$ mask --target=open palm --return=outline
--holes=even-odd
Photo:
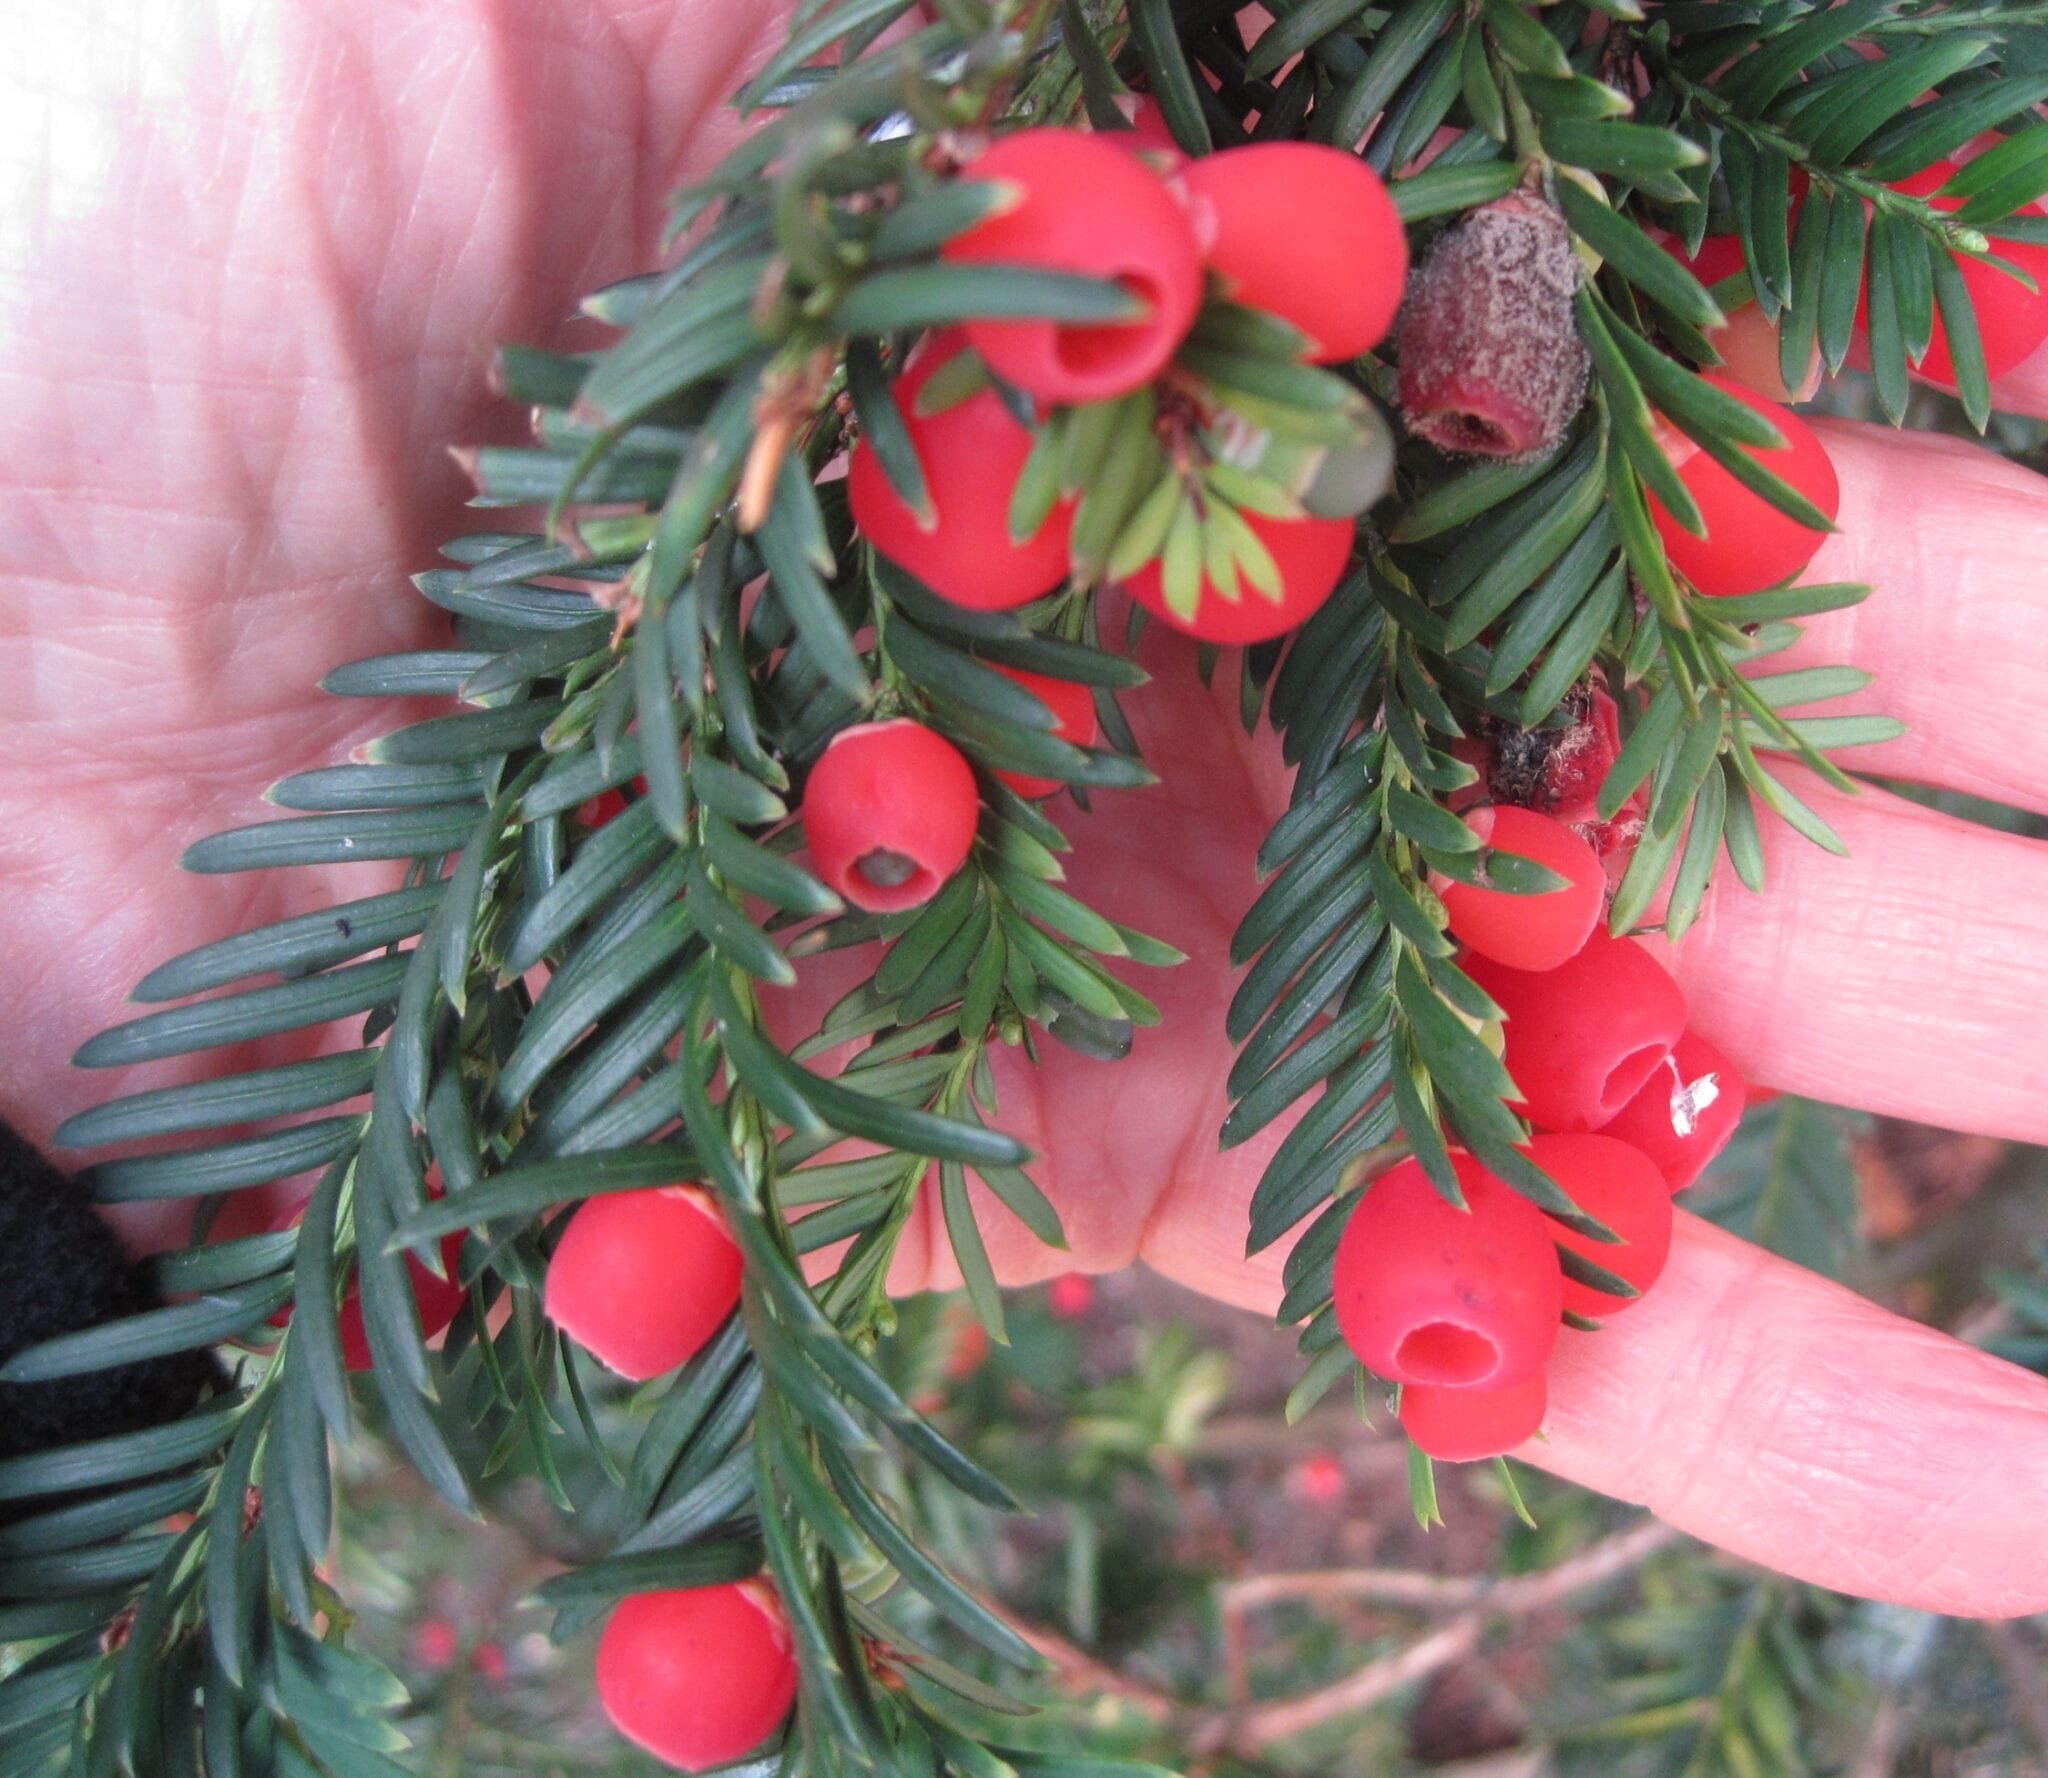
[[[175,858],[200,833],[258,817],[263,783],[332,760],[403,713],[315,697],[312,683],[339,660],[431,642],[438,622],[400,583],[455,523],[459,486],[443,447],[492,425],[482,368],[490,341],[555,337],[577,292],[646,264],[668,189],[717,150],[719,99],[780,29],[770,10],[739,0],[516,0],[412,9],[384,0],[253,9],[195,0],[146,42],[124,6],[43,8],[25,87],[0,105],[0,705],[10,721],[0,763],[0,992],[13,1018],[0,1068],[0,1110],[39,1139],[79,1105],[170,1076],[82,1077],[66,1063],[149,966],[242,925],[377,887],[375,865],[266,878],[180,877]],[[1565,1337],[1540,1464],[1635,1500],[1729,1548],[1832,1585],[1963,1613],[2048,1607],[2048,1387],[1685,1218],[1665,1283],[1613,1331]],[[1155,637],[1131,715],[1165,784],[1059,814],[1077,841],[1073,885],[1099,908],[1181,945],[1192,961],[1145,983],[1167,1014],[1123,1065],[1093,1064],[1049,1046],[1045,1069],[1003,1071],[1003,1122],[1036,1148],[1074,1249],[1054,1256],[985,1202],[991,1251],[1007,1280],[1144,1261],[1201,1291],[1254,1308],[1278,1301],[1279,1254],[1243,1259],[1246,1199],[1279,1133],[1221,1156],[1229,932],[1255,889],[1250,859],[1286,788],[1280,767],[1193,678],[1191,652]],[[1718,894],[1675,962],[1700,1026],[1758,1080],[1882,1111],[2023,1139],[2048,1139],[2048,931],[2048,852],[1872,794],[1850,802],[1810,788],[1854,857],[1773,842],[1771,895]],[[1910,736],[1864,756],[1870,768],[2048,809],[2048,623],[2035,567],[2048,535],[2048,486],[1966,446],[1830,429],[1845,488],[1843,526],[1814,573],[1879,581],[1880,599],[1815,625],[1807,649],[1884,673],[1872,700],[1913,724]],[[901,1257],[905,1284],[952,1282],[944,1243],[920,1220]]]

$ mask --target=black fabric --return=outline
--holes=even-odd
[[[115,1235],[97,1215],[79,1187],[4,1123],[0,1121],[0,1363],[39,1341],[160,1306],[145,1269],[128,1264]],[[210,1353],[195,1351],[42,1384],[0,1384],[0,1459],[165,1423],[182,1417],[220,1373]]]

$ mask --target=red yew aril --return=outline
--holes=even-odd
[[[469,1294],[457,1280],[459,1259],[467,1234],[459,1230],[443,1238],[440,1249],[444,1277],[438,1277],[410,1251],[404,1262],[419,1317],[422,1338],[431,1340],[447,1330]],[[359,1282],[352,1279],[338,1311],[338,1329],[344,1366],[351,1373],[367,1373],[375,1368],[363,1315]],[[296,1226],[304,1217],[304,1203],[292,1205],[272,1226],[280,1230]],[[270,1318],[273,1326],[284,1327],[291,1321],[296,1305],[288,1305]],[[434,1186],[430,1195],[437,1199],[443,1194]]]
[[[578,820],[586,827],[593,829],[603,827],[626,811],[628,803],[623,791],[615,787],[601,792],[580,806],[577,812]]]
[[[946,243],[940,255],[947,262],[1021,265],[1115,281],[1145,306],[1142,318],[1124,323],[1064,324],[1048,320],[976,320],[963,324],[968,339],[999,375],[1044,403],[1086,403],[1123,395],[1152,380],[1172,356],[1192,324],[1202,296],[1203,274],[1195,236],[1183,204],[1139,158],[1100,135],[1063,128],[1031,128],[1000,138],[964,172],[967,179],[1005,182],[1016,194],[1015,202]]]
[[[1716,1048],[1692,1032],[1683,1035],[1666,1061],[1602,1132],[1639,1149],[1658,1167],[1670,1192],[1675,1193],[1691,1185],[1727,1145],[1753,1096],[1743,1078]]]
[[[461,1647],[460,1633],[454,1624],[444,1617],[432,1616],[417,1624],[411,1634],[410,1655],[418,1665],[430,1672],[444,1671],[452,1665]]]
[[[1147,94],[1119,96],[1117,106],[1130,121],[1129,130],[1103,132],[1106,140],[1150,160],[1161,169],[1183,165],[1187,158],[1175,139],[1158,102]]]
[[[1403,1386],[1399,1407],[1399,1422],[1413,1443],[1432,1459],[1454,1462],[1476,1461],[1506,1455],[1539,1432],[1547,1407],[1547,1379],[1540,1368],[1518,1383],[1502,1388]]]
[[[1096,1290],[1094,1280],[1087,1273],[1065,1273],[1049,1281],[1047,1297],[1048,1307],[1055,1316],[1064,1320],[1075,1320],[1084,1317],[1094,1305]]]
[[[1788,389],[1782,372],[1779,325],[1765,317],[1761,304],[1751,300],[1728,312],[1724,325],[1712,331],[1709,336],[1729,376],[1770,400],[1781,402],[1807,400],[1817,391],[1824,366],[1817,344],[1812,350],[1809,368],[1798,390]],[[1747,261],[1738,235],[1704,237],[1698,255],[1688,258],[1679,239],[1667,235],[1660,239],[1666,251],[1690,269],[1703,285],[1711,286],[1745,268]]]
[[[457,1280],[457,1267],[465,1236],[459,1232],[444,1238],[439,1249],[446,1277],[437,1278],[415,1255],[406,1254],[406,1269],[419,1315],[422,1339],[432,1339],[446,1331],[467,1299],[467,1292]],[[339,1309],[338,1324],[343,1360],[349,1372],[370,1372],[374,1367],[358,1286],[352,1286]]]
[[[716,1334],[739,1301],[742,1271],[741,1255],[721,1212],[707,1194],[693,1187],[673,1186],[601,1195],[588,1200],[575,1211],[549,1261],[544,1307],[548,1318],[612,1370],[634,1381],[646,1381],[685,1364]]]
[[[595,829],[603,826],[623,813],[630,803],[623,789],[614,787],[603,791],[580,806],[576,816],[584,826]],[[645,797],[648,787],[645,775],[636,775],[632,781],[632,790],[634,798]]]
[[[1638,1150],[1604,1132],[1597,1135],[1538,1135],[1528,1144],[1529,1157],[1563,1188],[1582,1211],[1604,1224],[1621,1239],[1613,1243],[1599,1241],[1552,1219],[1558,1243],[1625,1281],[1639,1293],[1647,1292],[1661,1275],[1668,1259],[1673,1223],[1670,1192],[1654,1163]],[[1604,1292],[1566,1276],[1564,1282],[1564,1308],[1589,1318],[1609,1317],[1632,1306],[1639,1298]]]
[[[1132,132],[1146,148],[1181,153],[1160,104],[1148,94],[1135,94],[1127,101],[1119,99],[1119,106],[1131,120]]]
[[[1445,1201],[1414,1158],[1399,1163],[1367,1186],[1340,1239],[1333,1271],[1333,1294],[1340,1331],[1354,1354],[1374,1373],[1400,1384],[1505,1388],[1539,1370],[1558,1334],[1563,1284],[1548,1218],[1467,1154],[1451,1157],[1468,1207],[1462,1210]]]
[[[614,787],[603,791],[580,806],[576,818],[586,827],[593,829],[602,827],[625,812],[630,805],[628,797],[620,787]],[[631,780],[633,797],[637,799],[647,796],[648,788],[646,777],[638,774]]]
[[[1570,827],[1551,817],[1514,806],[1473,809],[1464,820],[1485,846],[1538,863],[1569,879],[1566,887],[1538,894],[1520,894],[1448,880],[1435,885],[1448,914],[1450,933],[1477,954],[1522,971],[1545,971],[1565,962],[1581,949],[1605,907],[1606,876],[1600,860],[1590,845]]]
[[[1746,487],[1703,450],[1677,464],[1678,475],[1698,505],[1708,530],[1700,537],[1680,526],[1653,493],[1647,494],[1651,513],[1671,563],[1703,593],[1714,597],[1743,596],[1773,587],[1805,569],[1827,534],[1806,527]],[[1839,481],[1825,446],[1803,419],[1724,374],[1709,373],[1706,380],[1771,419],[1788,442],[1782,449],[1753,452],[1757,461],[1793,486],[1831,520],[1839,510]]]
[[[1191,619],[1179,616],[1166,604],[1161,560],[1146,562],[1125,584],[1132,597],[1170,627],[1205,641],[1226,645],[1249,644],[1281,635],[1305,622],[1331,595],[1347,568],[1357,531],[1353,519],[1277,519],[1246,511],[1243,519],[1269,550],[1279,571],[1283,597],[1272,601],[1241,578],[1234,599],[1225,597],[1205,572],[1201,579],[1198,603]]]
[[[1573,958],[1545,973],[1522,972],[1481,958],[1467,959],[1466,972],[1505,1012],[1503,1062],[1522,1094],[1528,1116],[1541,1129],[1575,1134],[1597,1130],[1613,1120],[1663,1063],[1685,1029],[1686,1009],[1681,991],[1661,966],[1640,946],[1597,929]]]
[[[978,795],[971,767],[952,743],[915,721],[902,718],[848,727],[833,738],[813,769],[803,795],[802,820],[813,864],[820,878],[851,904],[873,912],[895,912],[927,902],[964,863],[973,845],[978,821]]]
[[[629,1595],[613,1612],[601,1636],[596,1657],[596,1689],[608,1719],[622,1735],[667,1764],[685,1772],[703,1772],[733,1762],[762,1744],[785,1721],[795,1701],[798,1679],[792,1636],[778,1597],[766,1580]]]
[[[1291,1497],[1319,1506],[1335,1505],[1343,1499],[1348,1489],[1346,1474],[1339,1458],[1331,1452],[1323,1451],[1307,1456],[1291,1468],[1285,1480],[1285,1491]]]
[[[1394,202],[1376,173],[1356,154],[1309,142],[1273,141],[1231,149],[1191,162],[1180,171],[1206,261],[1230,300],[1278,316],[1309,337],[1308,359],[1319,364],[1349,360],[1377,346],[1391,329],[1404,295],[1408,266],[1406,233]]]
[[[2035,291],[1984,262],[1959,254],[1953,256],[1972,302],[1988,374],[1995,379],[2020,366],[2048,341],[2048,247],[1994,238],[1992,252],[2018,266],[2036,281]],[[1932,208],[1945,214],[1961,207],[1960,199],[1931,196],[1961,169],[1953,161],[1939,161],[1892,187],[1905,195],[1928,197]],[[1955,388],[1954,367],[1945,325],[1936,307],[1928,350],[1918,368],[1921,376],[1951,389]],[[1868,315],[1867,277],[1857,313],[1858,329],[1867,335]],[[2023,217],[2037,217],[2048,213],[2039,201],[2016,213]]]
[[[1083,747],[1093,744],[1099,733],[1099,720],[1092,691],[1087,685],[989,662],[990,668],[1024,688],[1046,706],[1055,719],[1051,733],[1058,739]],[[1023,798],[1047,797],[1066,787],[1063,781],[998,769],[992,774]]]
[[[1074,500],[1059,501],[1036,533],[1019,545],[1007,529],[1010,498],[1034,440],[990,387],[928,415],[917,412],[917,398],[933,374],[966,349],[961,334],[950,331],[932,338],[892,389],[922,465],[934,519],[928,527],[891,484],[871,444],[857,445],[848,463],[848,498],[853,521],[875,548],[952,603],[975,611],[1007,609],[1024,604],[1056,588],[1066,577]]]

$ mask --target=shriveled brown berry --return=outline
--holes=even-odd
[[[1473,211],[1439,236],[1410,280],[1398,328],[1400,402],[1409,430],[1451,454],[1508,459],[1537,456],[1553,448],[1585,398],[1590,359],[1576,331],[1572,305],[1582,273],[1569,230],[1559,212],[1536,195],[1517,192]]]
[[[1491,800],[1538,811],[1574,825],[1595,821],[1598,791],[1620,751],[1618,711],[1610,694],[1589,682],[1572,689],[1544,725],[1532,729],[1486,715],[1480,718],[1479,733],[1486,746],[1486,784]]]

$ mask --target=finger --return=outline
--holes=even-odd
[[[1596,1334],[1564,1333],[1549,1368],[1550,1406],[1543,1435],[1516,1455],[1559,1476],[1648,1507],[1671,1524],[1721,1548],[1822,1586],[1926,1609],[1968,1615],[2020,1615],[2048,1608],[2048,1551],[2037,1531],[2048,1504],[2048,1382],[1903,1318],[1681,1212],[1665,1275],[1634,1309]],[[1229,1229],[1243,1230],[1243,1190],[1208,1220],[1208,1235],[1151,1258],[1156,1270],[1202,1293],[1269,1315],[1282,1299],[1281,1256],[1273,1250],[1247,1261],[1230,1247]]]
[[[1805,580],[1868,582],[1875,591],[1862,605],[1812,619],[1803,643],[1759,670],[1841,661],[1871,670],[1878,679],[1867,691],[1825,706],[1826,714],[1872,711],[1895,715],[1907,725],[1905,737],[1845,755],[1853,768],[1947,787],[2039,810],[2048,808],[2048,726],[2038,714],[2048,699],[2048,586],[2039,570],[2048,545],[2048,480],[1966,441],[1845,422],[1825,422],[1820,428],[1842,480],[1840,531],[1824,542]]]
[[[2048,934],[2039,913],[2048,903],[2048,847],[1947,817],[1877,790],[1850,797],[1782,767],[1783,780],[1831,824],[1850,850],[1838,858],[1765,817],[1766,893],[1753,895],[1724,870],[1694,928],[1666,959],[1686,993],[1691,1024],[1754,1079],[1816,1098],[1947,1127],[2028,1141],[2048,1139],[2048,1018],[2038,986],[2048,968]]]
[[[205,5],[179,10],[142,48],[126,9],[67,1],[23,22],[31,53],[0,60],[0,111],[41,123],[0,134],[0,210],[27,219],[0,242],[0,533],[0,708],[17,727],[0,772],[0,868],[17,942],[0,955],[0,999],[14,1012],[0,1106],[41,1142],[65,1113],[130,1083],[67,1068],[76,1046],[118,1017],[128,984],[175,951],[305,906],[335,881],[303,870],[250,880],[179,877],[182,846],[209,829],[262,817],[255,796],[267,778],[333,760],[407,711],[309,700],[318,676],[341,660],[445,640],[446,617],[398,586],[457,522],[458,478],[445,447],[487,428],[486,343],[553,338],[581,289],[645,266],[678,173],[700,173],[740,126],[722,96],[781,35],[782,6],[680,5],[561,9],[531,3],[378,11],[327,3],[263,9],[225,36]],[[377,887],[354,865],[344,894]]]
[[[2048,347],[2044,347],[2022,365],[1997,381],[1994,390],[1995,405],[1999,411],[2048,418]]]
[[[2037,911],[2048,904],[2048,848],[1959,822],[1875,791],[1848,798],[1788,772],[1786,776],[1848,843],[1852,855],[1839,859],[1767,819],[1764,840],[1770,889],[1754,896],[1725,873],[1677,954],[1659,946],[1687,993],[1690,1022],[1754,1080],[1826,1100],[1950,1127],[2034,1141],[2048,1137],[2048,1022],[2036,985],[2048,969],[2048,940]],[[1243,1148],[1225,1153],[1192,1139],[1178,1155],[1139,1252],[1158,1270],[1225,1300],[1269,1305],[1278,1298],[1278,1263],[1270,1253],[1246,1263],[1242,1247],[1253,1186],[1293,1119],[1284,1119]]]
[[[2048,1507],[2048,1382],[1878,1306],[1683,1213],[1665,1276],[1625,1318],[1597,1334],[1564,1333],[1551,1366],[1546,1436],[1519,1454],[1538,1466],[1635,1503],[1716,1546],[1820,1585],[1928,1610],[1976,1616],[2016,1616],[2048,1608],[2048,1549],[2038,1531]]]

